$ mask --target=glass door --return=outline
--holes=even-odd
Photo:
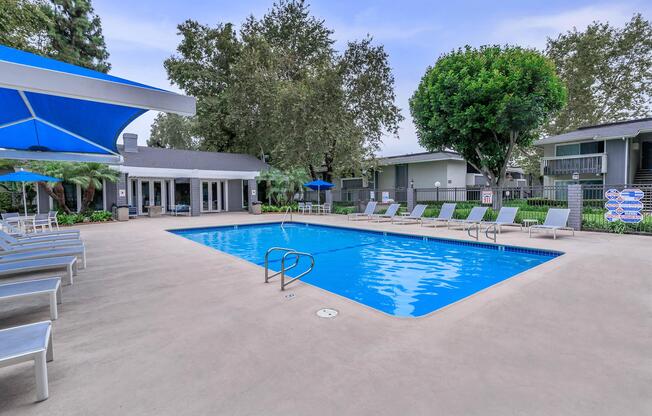
[[[204,212],[208,212],[210,207],[210,196],[209,191],[210,187],[208,182],[203,181],[201,185],[202,197],[202,211]]]
[[[218,187],[218,182],[211,182],[211,211],[212,211],[216,212],[220,210],[219,201],[218,194],[219,196]]]
[[[150,189],[149,185],[150,185],[149,181],[141,181],[141,213],[147,213],[147,207],[152,204],[150,204]]]
[[[163,186],[161,181],[152,181],[153,189],[153,205],[160,206],[162,206],[163,198]]]

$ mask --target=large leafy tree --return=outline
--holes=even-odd
[[[429,150],[452,149],[458,152],[473,166],[483,174],[488,183],[494,186],[501,186],[505,179],[506,170],[517,146],[525,148],[532,143],[538,130],[552,115],[563,107],[566,97],[566,91],[551,62],[536,51],[517,47],[484,46],[477,49],[468,47],[454,51],[439,58],[433,67],[428,68],[410,102],[411,112],[416,126],[420,144]]]
[[[109,55],[102,32],[100,17],[95,13],[90,0],[50,0],[52,6],[46,9],[50,17],[51,23],[49,28],[50,46],[49,55],[60,60],[106,73],[111,69],[108,60]]]
[[[546,54],[554,63],[558,73],[568,87],[568,105],[545,127],[545,134],[556,134],[582,126],[633,118],[645,117],[652,114],[652,24],[637,13],[623,28],[612,27],[609,23],[594,22],[582,31],[574,29],[547,41]]]
[[[15,48],[32,52],[47,52],[50,43],[48,36],[49,28],[51,25],[51,20],[47,10],[47,2],[38,0],[2,0],[0,3],[0,44]]]
[[[363,163],[379,147],[384,133],[396,134],[401,117],[399,110],[394,104],[393,79],[386,54],[382,46],[375,46],[370,39],[349,43],[343,54],[334,51],[332,34],[323,21],[312,16],[305,1],[281,1],[260,19],[248,17],[237,34],[230,23],[222,23],[212,28],[190,21],[178,26],[183,39],[178,49],[179,54],[166,61],[169,78],[187,92],[198,98],[198,111],[193,124],[203,149],[244,152],[259,156],[266,155],[272,164],[284,169],[299,167],[309,170],[313,178],[324,165],[326,179],[341,171],[359,170]]]
[[[156,117],[152,125],[149,139],[146,144],[151,147],[170,148],[192,150],[198,149],[198,141],[193,136],[192,122],[190,118],[174,114],[160,113]]]
[[[105,164],[90,162],[85,163],[74,163],[68,173],[67,181],[74,184],[80,185],[84,191],[82,197],[81,211],[84,212],[89,210],[95,196],[95,192],[102,189],[103,185],[103,181],[114,182],[118,180],[119,176],[119,172],[111,168]]]

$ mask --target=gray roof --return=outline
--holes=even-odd
[[[535,145],[540,145],[561,143],[595,139],[596,140],[601,140],[628,137],[634,137],[641,133],[652,131],[652,118],[645,118],[636,120],[624,121],[592,126],[583,127],[573,131],[558,135],[544,138],[535,142]]]
[[[382,166],[391,165],[412,163],[427,162],[445,160],[464,160],[458,153],[449,151],[442,151],[440,152],[426,152],[400,155],[378,158],[378,165]]]
[[[124,166],[155,168],[180,169],[215,170],[226,171],[260,171],[265,169],[267,165],[258,159],[250,155],[237,153],[211,152],[170,149],[147,147],[138,146],[138,152],[125,152],[122,145],[118,147],[124,158]]]

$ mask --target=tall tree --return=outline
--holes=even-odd
[[[95,195],[95,192],[102,189],[104,181],[109,182],[116,182],[119,177],[119,172],[106,165],[101,163],[88,162],[86,163],[75,163],[71,166],[66,178],[68,182],[81,186],[83,190],[81,209],[82,212],[88,211]]]
[[[46,9],[52,22],[49,29],[50,47],[49,56],[70,63],[106,73],[110,70],[109,57],[102,31],[100,18],[95,13],[90,0],[50,0],[52,7]]]
[[[193,136],[192,129],[192,122],[190,118],[174,114],[159,113],[156,117],[151,127],[150,139],[146,142],[149,147],[171,148],[178,149],[197,150],[199,143]]]
[[[458,152],[473,166],[483,174],[488,183],[494,186],[502,186],[507,168],[516,146],[525,148],[532,143],[539,128],[557,111],[563,107],[566,97],[566,91],[551,62],[536,51],[515,47],[484,46],[476,49],[467,46],[439,58],[435,65],[427,70],[410,102],[411,111],[416,126],[420,144],[429,150],[453,149]]]
[[[51,22],[48,12],[48,6],[44,1],[38,0],[2,0],[0,3],[0,44],[14,48],[37,53],[47,54],[50,42],[49,41],[48,33]]]
[[[612,27],[609,23],[594,22],[583,31],[574,29],[547,41],[546,54],[554,63],[558,73],[568,88],[568,106],[546,125],[544,132],[549,135],[561,133],[581,126],[648,116],[652,113],[652,24],[637,13],[623,28]]]
[[[371,38],[349,43],[343,54],[334,50],[332,32],[323,21],[311,15],[308,5],[303,1],[282,1],[277,3],[260,19],[249,17],[242,25],[238,35],[227,22],[211,28],[189,21],[178,27],[184,37],[178,49],[179,55],[166,61],[169,78],[187,92],[199,98],[195,132],[206,149],[245,152],[258,156],[267,155],[272,164],[284,169],[299,167],[309,170],[312,176],[325,164],[327,180],[333,173],[344,170],[359,170],[365,160],[377,150],[384,134],[396,134],[401,117],[399,109],[394,105],[394,81],[384,48],[372,44]]]

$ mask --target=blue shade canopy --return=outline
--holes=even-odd
[[[0,158],[88,161],[122,162],[115,142],[122,130],[133,120],[148,110],[154,110],[194,116],[195,110],[195,99],[113,76],[0,45]]]
[[[60,178],[52,177],[32,172],[24,171],[19,171],[3,175],[0,175],[0,182],[59,182],[62,180]]]
[[[316,180],[303,184],[307,187],[314,190],[329,189],[335,186],[334,185],[334,184],[321,180]]]

